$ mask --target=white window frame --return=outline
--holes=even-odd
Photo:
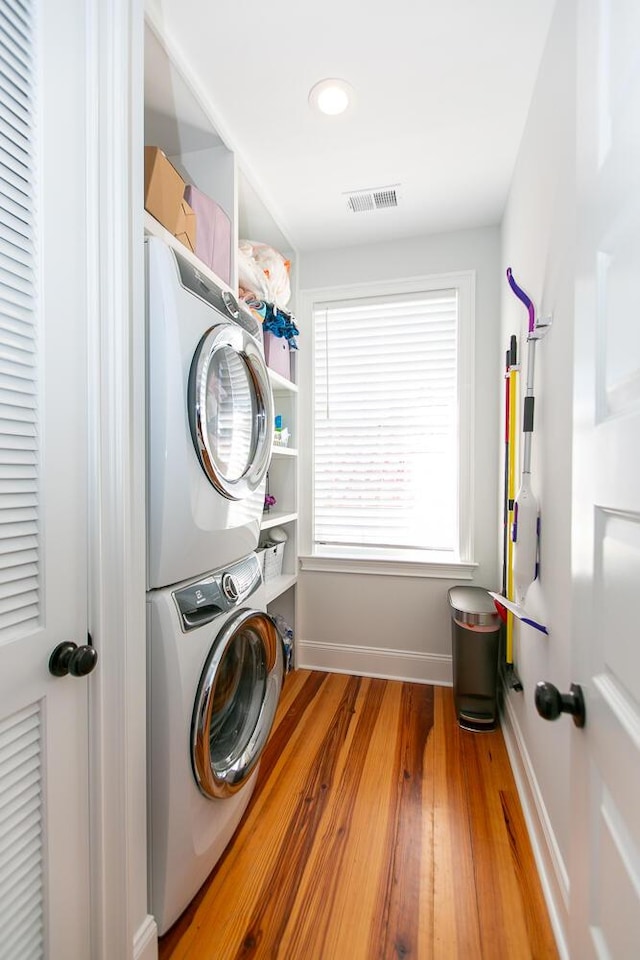
[[[473,559],[474,506],[473,501],[474,429],[475,295],[475,271],[463,271],[404,279],[309,289],[301,292],[299,316],[301,321],[299,364],[300,412],[304,426],[300,452],[300,563],[303,570],[464,579],[472,579],[476,564]],[[315,390],[314,319],[314,305],[320,303],[436,291],[442,289],[455,289],[458,294],[458,416],[459,486],[458,511],[459,555],[452,560],[445,559],[445,553],[426,553],[423,559],[374,559],[356,555],[346,556],[342,549],[339,556],[315,555],[313,547],[313,476],[314,426],[313,405]]]

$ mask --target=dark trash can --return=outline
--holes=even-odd
[[[497,706],[496,695],[501,622],[492,599],[485,588],[466,586],[454,586],[448,592],[452,621],[452,645],[454,701],[459,725],[465,729],[477,731],[494,729],[497,721]]]

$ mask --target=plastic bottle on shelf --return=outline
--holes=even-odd
[[[275,418],[274,440],[273,441],[274,445],[286,447],[288,445],[290,434],[288,428],[282,426],[282,416],[278,414]]]

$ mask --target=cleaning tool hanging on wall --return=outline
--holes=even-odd
[[[511,535],[513,519],[515,488],[516,440],[517,387],[519,368],[517,361],[517,338],[512,334],[509,349],[506,353],[505,376],[505,447],[503,565],[502,595],[492,594],[494,599],[498,598],[503,602],[496,602],[496,608],[506,626],[505,635],[505,680],[511,689],[520,691],[524,688],[514,668],[513,641],[514,613],[508,606],[508,598],[513,598],[513,546]]]
[[[502,594],[490,592],[506,625],[505,657],[508,681],[513,689],[523,689],[513,667],[513,616],[547,635],[547,627],[528,614],[522,604],[529,586],[538,575],[540,527],[538,505],[531,488],[531,435],[533,431],[534,405],[535,341],[544,335],[551,323],[550,319],[543,322],[536,319],[532,302],[515,281],[509,267],[506,276],[513,292],[527,308],[529,320],[527,337],[528,353],[527,379],[523,421],[523,468],[519,491],[515,493],[517,415],[518,404],[517,389],[520,366],[517,361],[517,338],[512,335],[506,356],[505,471],[505,504],[506,532],[504,552]]]
[[[543,633],[548,635],[549,632],[546,626],[529,615],[523,607],[495,592],[488,591],[489,595],[493,598],[498,612],[502,608],[507,615],[511,614],[524,623]],[[517,689],[522,689],[522,685],[514,671],[511,681],[511,686]],[[512,669],[512,665],[507,665]]]
[[[505,482],[506,534],[505,548],[506,552],[505,579],[503,586],[503,593],[506,598],[513,599],[513,543],[511,535],[514,519],[515,483],[517,390],[519,367],[517,361],[517,338],[513,334],[510,339],[510,347],[507,353],[506,421],[507,427],[507,466]],[[506,662],[508,667],[513,666],[513,614],[508,611],[506,619]]]
[[[532,301],[518,285],[513,277],[510,267],[506,273],[510,288],[527,309],[528,315],[526,392],[524,397],[522,470],[520,484],[514,503],[514,515],[511,538],[513,543],[513,575],[514,595],[507,598],[514,599],[517,605],[522,605],[529,587],[538,575],[540,522],[538,502],[533,492],[531,482],[531,450],[534,425],[534,404],[535,350],[536,342],[546,331],[548,324],[536,324],[535,311]]]
[[[506,351],[505,373],[505,445],[504,478],[503,529],[503,552],[502,575],[502,592],[506,597],[507,591],[509,528],[509,496],[508,489],[509,467],[509,406],[510,386],[509,379],[510,357],[510,349]]]

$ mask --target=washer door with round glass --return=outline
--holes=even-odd
[[[274,408],[268,372],[258,344],[248,332],[236,325],[224,323],[211,327],[201,339],[191,365],[189,381],[189,415],[192,437],[201,466],[210,482],[220,494],[231,500],[240,500],[252,495],[264,478],[270,461],[273,432]]]
[[[202,794],[211,798],[227,798],[241,788],[254,771],[272,728],[284,677],[284,663],[281,637],[272,619],[263,611],[243,609],[229,619],[210,651],[199,685],[192,722],[192,764],[195,777]]]

